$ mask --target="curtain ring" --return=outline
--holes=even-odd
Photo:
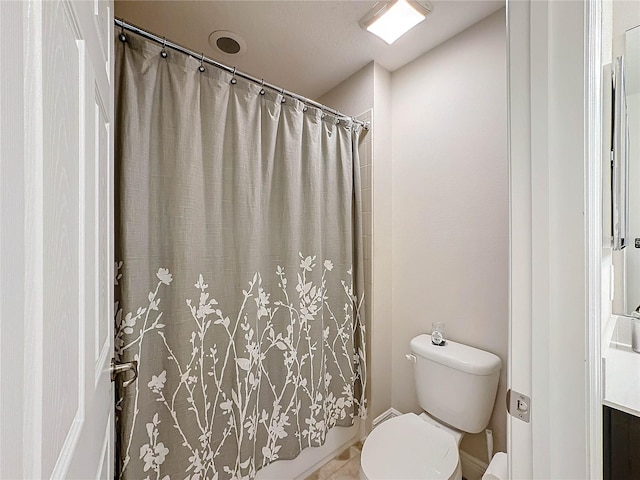
[[[261,82],[260,89],[259,93],[261,94],[259,95],[265,95],[264,83],[264,79],[262,79]]]
[[[166,46],[166,37],[163,37],[163,42],[162,49],[160,53],[161,57],[166,59],[168,56],[168,55],[165,48]]]
[[[201,54],[200,65],[198,69],[201,73],[205,72],[205,68],[203,64],[204,60],[204,53]]]
[[[280,93],[282,97],[281,99],[281,103],[283,103],[283,105],[286,101],[284,90],[284,88],[281,88],[281,89]]]
[[[237,82],[236,78],[235,77],[236,71],[236,67],[233,67],[232,78],[230,81],[231,84],[235,85]]]
[[[303,112],[307,112],[309,107],[307,106],[309,105],[305,104],[303,106]]]
[[[125,24],[124,19],[121,19],[121,32],[119,35],[119,40],[124,43],[128,42],[127,41],[127,37],[124,32],[125,28]]]
[[[321,105],[321,118],[325,118],[326,116],[325,110],[325,106],[323,105]]]

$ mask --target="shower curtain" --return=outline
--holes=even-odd
[[[161,56],[162,46],[128,32],[126,44],[116,40],[116,299],[115,344],[117,361],[139,361],[139,378],[132,386],[117,389],[116,410],[118,465],[120,479],[252,479],[258,470],[274,460],[294,458],[303,448],[322,445],[330,427],[352,425],[355,416],[365,416],[365,345],[358,153],[359,125],[331,116],[209,65],[201,73],[199,61],[172,50]]]

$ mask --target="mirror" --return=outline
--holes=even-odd
[[[613,101],[614,117],[612,137],[612,209],[612,238],[614,250],[622,250],[627,246],[629,231],[629,212],[628,208],[629,200],[628,188],[629,172],[628,150],[629,134],[628,114],[626,93],[625,62],[625,56],[621,56],[615,59],[614,67],[612,97]]]
[[[640,315],[640,25],[626,31],[624,56],[617,59],[614,65],[614,89],[613,98],[614,110],[612,180],[612,228],[614,255],[614,262],[618,271],[616,277],[622,280],[615,288],[614,313],[635,316]]]

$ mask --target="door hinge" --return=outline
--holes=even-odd
[[[527,423],[531,422],[530,421],[531,401],[530,397],[510,389],[507,392],[507,407],[509,414]]]

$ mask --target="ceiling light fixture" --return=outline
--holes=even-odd
[[[372,9],[360,22],[361,27],[383,39],[386,43],[391,44],[412,28],[423,21],[433,10],[432,4],[427,1],[397,0],[385,1],[376,3]]]
[[[209,44],[218,52],[227,55],[239,56],[245,52],[247,47],[246,43],[242,37],[232,32],[228,31],[219,30],[211,33],[209,37]]]

